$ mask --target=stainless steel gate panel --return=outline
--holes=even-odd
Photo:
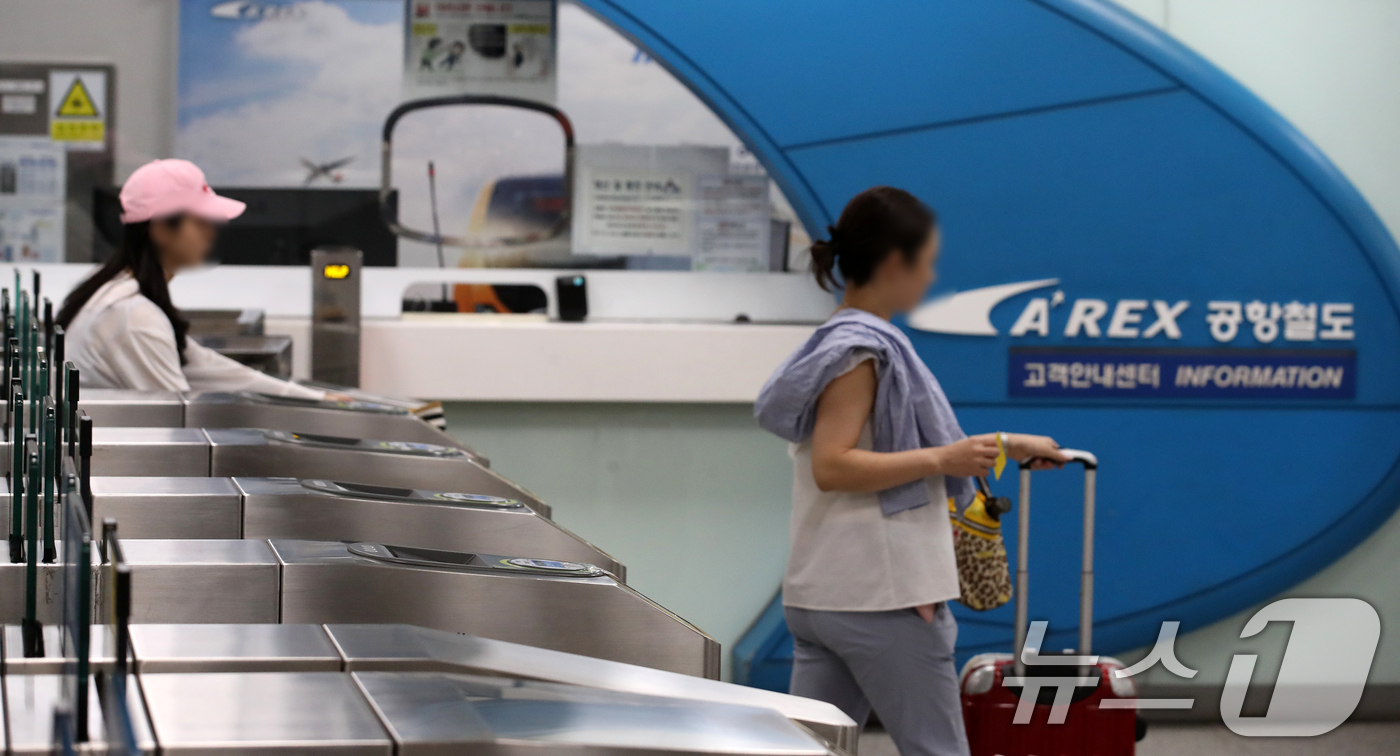
[[[351,676],[336,672],[266,672],[249,674],[229,673],[141,674],[141,680],[151,724],[162,753],[183,756],[243,756],[308,752],[333,756],[392,756],[393,744]]]
[[[134,427],[95,428],[93,432],[92,475],[99,476],[209,476],[210,441],[202,429]]]
[[[79,408],[88,412],[96,427],[161,427],[176,428],[185,426],[185,401],[180,393],[167,391],[136,391],[132,390],[81,388]]]
[[[324,540],[377,541],[397,545],[465,552],[482,551],[587,563],[602,568],[625,582],[625,567],[611,556],[516,500],[465,492],[457,493],[313,479],[239,477],[232,479],[243,493],[243,537]]]
[[[503,756],[544,752],[555,754],[669,754],[825,756],[831,752],[817,739],[774,711],[758,708],[624,693],[544,683],[441,673],[358,672],[353,674],[394,738],[398,756],[442,756],[479,753]]]
[[[838,708],[826,702],[650,668],[474,636],[400,624],[330,624],[325,628],[343,657],[347,671],[433,671],[500,676],[583,686],[615,691],[770,708],[799,723],[848,752],[855,753],[859,733],[856,723]]]
[[[0,635],[3,640],[4,675],[28,675],[59,674],[72,669],[72,657],[63,657],[62,625],[47,624],[42,627],[45,657],[25,657],[22,629],[19,625],[5,625]],[[90,669],[96,671],[110,669],[113,657],[106,651],[108,634],[104,626],[93,626],[90,638]]]
[[[691,676],[496,640],[401,624],[273,625],[259,624],[175,625],[131,625],[131,642],[137,670],[144,673],[303,671],[361,671],[444,672],[535,680],[622,692],[773,709],[849,753],[856,752],[857,724],[834,706],[824,702]],[[57,627],[45,627],[49,658],[22,659],[20,629],[10,625],[4,629],[6,674],[55,674],[62,670]],[[106,634],[100,627],[93,629],[93,669],[105,669],[112,661],[101,651]]]
[[[475,635],[705,677],[719,678],[719,644],[694,626],[604,573],[586,571],[566,564],[562,569],[528,566],[537,560],[514,560],[496,556],[407,549],[376,544],[351,544],[273,539],[272,545],[282,563],[282,621],[290,623],[404,623]]]
[[[340,671],[343,665],[342,658],[323,626],[311,624],[144,624],[130,626],[133,655],[137,661],[137,670],[143,674],[207,672],[317,672]]]
[[[242,537],[242,494],[230,478],[192,477],[134,477],[96,477],[91,480],[93,496],[93,521],[99,523],[107,516],[118,520],[122,539],[238,539]]]
[[[19,624],[25,615],[26,593],[26,562],[10,562],[9,542],[0,542],[0,555],[4,556],[0,564],[0,624]],[[45,624],[62,622],[62,567],[61,563],[49,564],[39,564],[36,585],[36,619]],[[42,541],[39,549],[42,557]]]
[[[548,516],[548,509],[530,492],[474,461],[467,453],[455,448],[407,442],[358,439],[258,429],[206,429],[212,444],[211,475],[241,477],[289,477],[346,481],[442,491],[460,491],[516,499]]]
[[[34,674],[30,675],[7,675],[4,680],[8,743],[8,754],[31,754],[35,756],[50,756],[54,753],[53,722],[54,708],[63,701],[63,692],[66,681],[64,676],[57,674]],[[99,749],[105,746],[102,712],[95,679],[89,679],[88,731],[93,745]]]
[[[228,540],[182,540],[122,540],[124,556],[132,569],[131,623],[275,623],[279,621],[278,597],[279,579],[278,561],[266,541]],[[103,601],[112,594],[106,585],[109,571],[99,570],[103,585],[99,595]]]
[[[186,395],[183,423],[186,427],[278,429],[306,433],[358,438],[371,438],[424,443],[459,448],[472,454],[485,464],[485,460],[461,442],[425,422],[403,407],[364,401],[328,401],[275,396],[253,392],[204,392]]]

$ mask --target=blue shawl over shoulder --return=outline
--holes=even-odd
[[[876,354],[878,383],[871,419],[873,451],[890,452],[947,445],[965,438],[948,401],[935,377],[915,352],[907,336],[894,325],[870,313],[855,309],[843,309],[821,326],[805,344],[789,357],[768,380],[755,403],[755,416],[761,427],[794,444],[810,438],[814,429],[817,400],[828,384],[842,373],[854,351],[868,351]],[[877,497],[886,516],[932,503],[924,479],[880,491]],[[972,499],[974,488],[970,478],[946,477],[947,492],[960,507]]]

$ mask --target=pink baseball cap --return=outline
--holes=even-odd
[[[242,214],[246,207],[245,203],[217,195],[209,186],[202,171],[192,162],[179,159],[156,159],[135,170],[122,187],[120,197],[123,212],[121,218],[122,223],[135,223],[185,213],[189,213],[208,220],[221,222],[230,220]]]

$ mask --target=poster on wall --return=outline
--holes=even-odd
[[[48,139],[27,137],[0,137],[0,260],[8,262],[36,262],[55,263],[64,261],[65,233],[66,157],[64,146]]]
[[[554,0],[514,0],[510,2],[463,2],[432,0],[410,0],[405,5],[404,99],[463,94],[499,95],[554,104],[556,98],[556,8]]]
[[[730,152],[727,147],[697,146],[644,146],[605,144],[576,147],[573,247],[574,254],[675,256],[691,258],[692,268],[699,271],[750,272],[767,270],[771,210],[768,178],[761,174],[730,174]]]
[[[95,192],[113,185],[117,72],[115,66],[82,62],[37,62],[11,61],[0,63],[0,258],[41,262],[84,262],[104,259],[111,251],[111,244],[92,221]]]
[[[771,223],[770,182],[765,174],[745,175],[703,175],[698,177],[697,236],[693,257],[693,270],[715,272],[760,272],[768,270]]]
[[[692,176],[681,170],[642,171],[600,168],[589,171],[580,212],[576,214],[575,227],[581,231],[575,238],[574,253],[670,255],[679,256],[689,255],[691,247],[689,204],[692,200]]]
[[[379,180],[379,136],[385,116],[399,103],[404,10],[402,0],[314,0],[286,3],[216,0],[182,0],[180,10],[176,154],[201,166],[211,184],[219,186],[376,188]]]

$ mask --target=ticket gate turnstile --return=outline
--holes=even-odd
[[[478,494],[435,491],[316,479],[277,478],[99,477],[91,480],[94,521],[116,518],[125,539],[293,539],[358,541],[377,540],[405,546],[466,552],[479,551],[516,554],[592,564],[626,582],[626,568],[610,555],[516,500]]]
[[[775,712],[758,708],[645,696],[546,683],[432,672],[377,672],[143,675],[139,676],[154,737],[164,752],[198,755],[248,751],[263,746],[297,746],[313,753],[380,754],[384,756],[493,755],[545,751],[555,754],[669,754],[825,756],[833,752],[827,745]]]
[[[292,752],[341,756],[495,756],[541,752],[587,756],[775,756],[844,756],[844,751],[768,708],[604,690],[527,680],[437,672],[276,672],[141,673],[126,676],[126,710],[136,747],[143,752],[196,756]],[[6,677],[7,753],[49,755],[55,748],[49,725],[64,680],[56,674]],[[89,711],[91,739],[83,750],[111,751],[96,694]]]
[[[548,517],[550,509],[532,493],[479,463],[471,454],[456,448],[413,442],[351,438],[277,430],[247,429],[159,428],[146,427],[116,428],[94,428],[93,434],[92,476],[216,477],[289,477],[342,481],[436,491],[462,491],[517,500]],[[0,444],[0,471],[9,472],[11,456],[8,441]]]
[[[53,756],[55,749],[53,734],[53,711],[63,698],[64,688],[68,681],[57,671],[41,674],[6,674],[0,684],[4,688],[6,753],[12,756]],[[97,681],[90,678],[88,686],[88,730],[92,737],[90,746],[99,746],[92,751],[80,750],[79,753],[100,753],[105,746],[105,725]],[[135,719],[135,741],[144,754],[154,754],[156,746],[143,708]],[[140,690],[135,676],[128,679],[128,700],[140,700]]]
[[[703,632],[593,565],[543,559],[410,548],[369,542],[355,543],[295,540],[123,540],[123,548],[136,586],[131,606],[132,623],[228,623],[247,624],[404,623],[716,679],[720,670],[719,644]]]
[[[336,401],[285,397],[255,392],[178,392],[83,388],[80,393],[79,408],[88,412],[98,427],[241,428],[261,428],[357,438],[382,438],[458,448],[476,455],[471,448],[399,406],[364,400]]]
[[[835,707],[825,702],[675,673],[484,638],[398,624],[338,625],[290,624],[247,625],[229,624],[166,625],[146,624],[129,626],[134,669],[142,674],[234,672],[318,672],[349,671],[444,672],[517,678],[681,699],[763,707],[779,713],[847,751],[854,751],[858,735],[856,723]],[[22,644],[18,626],[7,626],[1,636],[8,675],[56,674],[62,670],[57,628],[46,628],[48,657],[28,660],[19,655]],[[93,631],[93,668],[108,669],[112,663],[100,626]]]

